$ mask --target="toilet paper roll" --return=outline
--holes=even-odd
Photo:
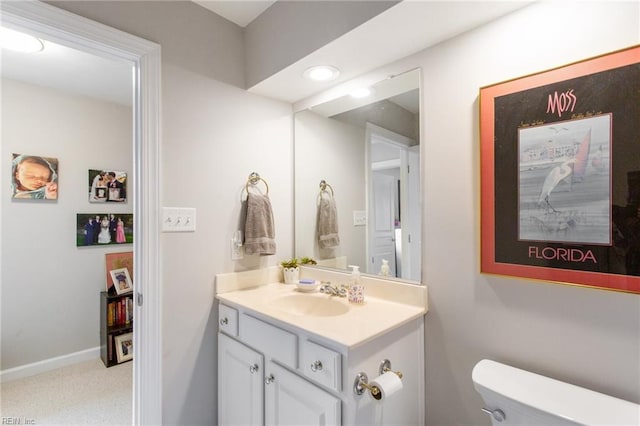
[[[403,384],[401,380],[398,375],[393,372],[389,371],[377,377],[370,382],[370,386],[376,387],[379,391],[377,395],[371,394],[374,399],[379,400],[386,398],[401,390],[403,388]]]

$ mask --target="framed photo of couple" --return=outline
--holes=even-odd
[[[481,185],[481,272],[632,293],[640,292],[640,45],[535,74],[480,88]]]
[[[119,203],[125,203],[127,200],[127,176],[126,172],[105,170],[89,169],[88,173],[89,197],[89,202],[94,203],[114,202]]]

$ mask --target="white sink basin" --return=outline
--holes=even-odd
[[[316,296],[299,294],[289,294],[275,299],[270,305],[274,308],[293,315],[322,317],[337,316],[345,314],[349,311],[349,307],[347,303],[331,298],[326,295],[320,297]]]

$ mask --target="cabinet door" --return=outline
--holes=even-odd
[[[242,425],[241,426],[263,425],[263,391],[264,363],[263,356],[242,344],[223,334],[218,334],[218,418],[220,426]]]
[[[304,379],[269,361],[266,369],[265,390],[265,425],[270,426],[341,426],[341,400],[310,383]]]

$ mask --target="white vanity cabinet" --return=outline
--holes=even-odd
[[[266,426],[289,425],[318,425],[337,426],[341,425],[341,401],[337,398],[273,362],[269,362],[267,369],[267,378],[265,382],[265,422]]]
[[[219,341],[218,400],[219,426],[241,425],[298,426],[413,426],[425,423],[424,318],[427,311],[427,293],[425,287],[368,277],[361,278],[368,289],[365,304],[349,304],[347,300],[318,292],[298,292],[295,287],[279,283],[277,278],[282,271],[277,267],[260,270],[216,275],[216,297],[219,315]],[[340,283],[349,274],[314,270],[315,279]],[[382,382],[383,393],[374,395],[360,383],[367,379],[369,384]]]
[[[228,425],[260,426],[264,424],[263,395],[264,359],[261,354],[225,335],[220,333],[218,337],[218,377],[219,425]]]
[[[220,426],[237,425],[267,425],[271,426],[284,425],[310,425],[341,426],[341,402],[339,398],[329,393],[289,369],[297,369],[298,351],[298,336],[292,333],[243,313],[238,314],[234,309],[221,304],[219,312],[220,332],[218,336],[218,415]],[[324,354],[318,354],[315,358],[320,359]],[[226,335],[228,331],[234,338]],[[313,352],[308,355],[314,357]]]

